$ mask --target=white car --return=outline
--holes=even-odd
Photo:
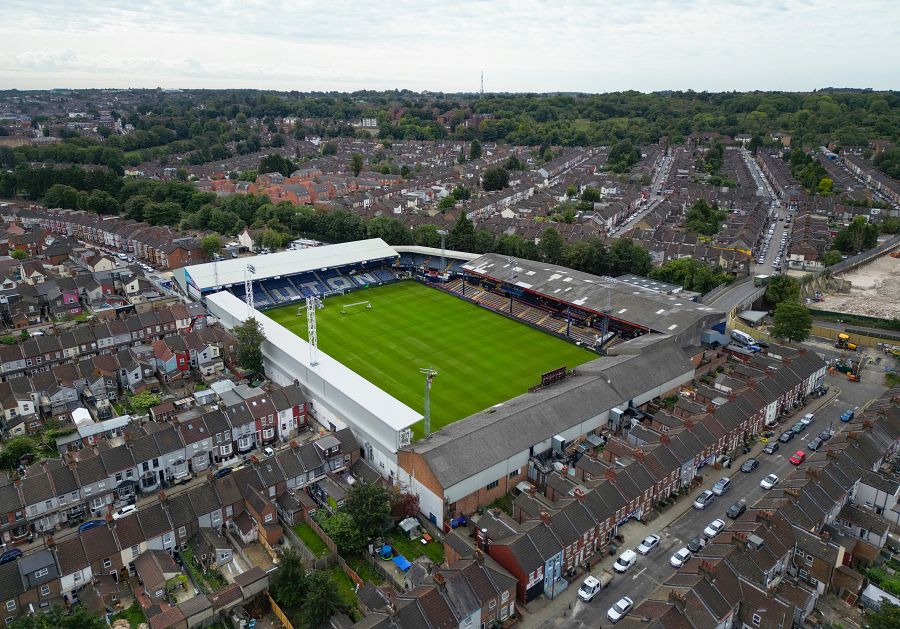
[[[804,426],[808,426],[814,422],[815,415],[811,413],[807,413],[799,420]]]
[[[637,552],[643,555],[646,555],[660,544],[660,536],[655,534],[651,534],[644,539],[637,548]]]
[[[137,510],[137,507],[134,505],[126,505],[126,506],[117,511],[112,514],[113,519],[116,520],[120,519]]]
[[[263,447],[263,454],[267,457],[271,457],[275,455],[275,452],[273,448],[269,447],[265,447],[264,449]]]
[[[633,601],[628,597],[623,597],[610,608],[607,613],[607,617],[611,622],[616,623],[627,614],[633,607]]]
[[[778,475],[773,474],[769,474],[760,482],[760,486],[765,490],[769,490],[776,486],[779,481]]]
[[[619,556],[613,566],[613,569],[617,572],[624,573],[636,563],[637,557],[636,553],[632,550],[626,550]]]
[[[711,539],[715,537],[724,529],[726,525],[724,521],[720,519],[716,519],[709,524],[704,530],[703,533],[706,538]]]
[[[672,567],[679,568],[683,566],[691,557],[691,552],[685,547],[679,550],[672,555],[670,559],[670,564]]]

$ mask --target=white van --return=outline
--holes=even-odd
[[[743,345],[751,345],[756,343],[755,339],[751,336],[739,330],[732,330],[731,335],[731,339]]]

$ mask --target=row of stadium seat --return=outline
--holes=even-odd
[[[262,308],[289,303],[310,297],[323,296],[357,288],[396,280],[398,276],[396,270],[383,268],[344,275],[337,269],[304,273],[296,275],[253,282],[255,306]],[[227,289],[238,298],[244,299],[245,293],[243,285],[236,285]]]

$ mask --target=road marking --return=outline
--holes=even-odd
[[[646,571],[646,567],[642,569],[636,574],[632,577],[632,580],[634,580],[638,579],[641,575],[642,573]]]

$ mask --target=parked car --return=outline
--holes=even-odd
[[[670,564],[672,567],[679,568],[683,566],[691,557],[691,552],[688,548],[684,547],[674,553],[670,558]]]
[[[732,519],[736,519],[746,511],[746,504],[744,500],[741,500],[730,506],[726,513],[727,517]]]
[[[822,440],[824,442],[829,440],[832,436],[832,434],[830,430],[826,429],[819,433],[818,438]]]
[[[716,519],[709,524],[703,531],[704,536],[708,539],[712,539],[715,537],[725,528],[726,524],[722,519]]]
[[[271,447],[267,447],[263,448],[263,454],[267,457],[273,457],[275,454],[275,450]]]
[[[716,481],[711,491],[717,496],[721,496],[725,494],[730,489],[731,485],[731,481],[728,477],[724,477]]]
[[[795,435],[799,435],[801,433],[806,429],[807,425],[801,421],[797,421],[790,429]]]
[[[780,445],[777,441],[769,441],[764,448],[763,451],[765,454],[770,455],[774,454],[779,449]]]
[[[614,570],[620,573],[624,573],[636,563],[637,555],[634,551],[629,549],[623,552],[617,559],[613,566]]]
[[[778,475],[773,474],[769,474],[760,482],[760,486],[765,490],[769,490],[776,486],[779,481]]]
[[[590,602],[600,591],[604,587],[610,583],[612,579],[612,574],[605,570],[601,573],[600,578],[591,575],[585,578],[578,590],[578,598],[585,602]]]
[[[615,623],[622,619],[634,606],[632,599],[626,596],[617,601],[607,612],[607,618],[613,623]]]
[[[715,494],[710,490],[704,490],[695,500],[693,504],[695,509],[702,510],[706,508],[715,498]]]
[[[807,448],[812,451],[817,451],[822,446],[824,442],[821,438],[817,436],[809,441],[807,444]]]
[[[0,565],[8,563],[17,559],[23,555],[23,553],[19,548],[15,548],[4,551],[0,557]]]
[[[795,434],[792,430],[787,430],[782,433],[779,437],[778,441],[782,443],[786,443],[790,441],[794,438]]]
[[[852,410],[846,410],[840,417],[840,421],[846,423],[854,419],[856,413]]]
[[[224,477],[232,473],[232,468],[228,467],[222,467],[214,473],[214,478],[219,479]]]
[[[812,413],[806,413],[799,421],[805,425],[803,426],[808,426],[812,424],[816,416]]]
[[[655,534],[651,534],[644,539],[637,548],[637,552],[643,555],[646,555],[660,544],[660,536]]]
[[[83,532],[99,526],[102,526],[106,524],[106,520],[93,520],[82,523],[78,528],[79,532]]]
[[[695,553],[702,549],[706,544],[706,540],[700,536],[696,536],[690,540],[687,547],[690,552]]]
[[[804,462],[806,457],[806,453],[801,450],[797,450],[789,459],[790,463],[794,465],[799,465]]]
[[[740,470],[744,473],[749,473],[755,470],[759,465],[758,459],[752,458],[754,459],[749,459],[742,464]]]
[[[116,520],[120,519],[137,510],[136,505],[127,505],[112,514],[113,519]]]

